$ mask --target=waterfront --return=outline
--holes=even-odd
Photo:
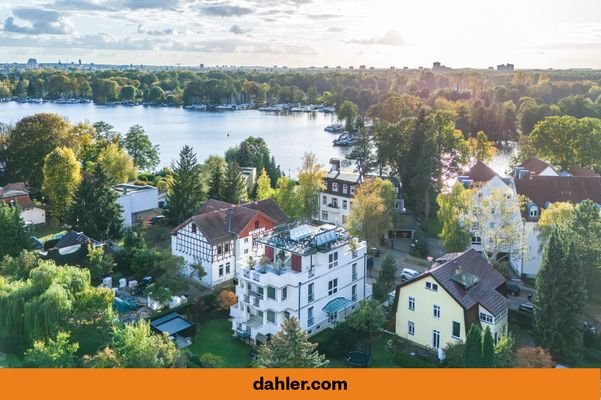
[[[301,162],[301,158],[304,152],[311,151],[315,153],[320,163],[326,165],[331,157],[343,157],[347,149],[332,146],[332,141],[337,135],[325,132],[324,127],[337,121],[335,115],[319,113],[298,113],[282,114],[263,112],[252,110],[239,111],[207,112],[168,107],[157,107],[99,106],[92,104],[19,103],[13,102],[0,103],[0,123],[15,123],[22,117],[42,112],[55,113],[63,116],[73,123],[104,121],[114,126],[117,131],[125,133],[130,126],[139,124],[143,126],[153,143],[160,146],[160,166],[167,166],[178,158],[178,153],[185,144],[192,145],[201,163],[211,154],[223,155],[228,148],[236,145],[249,136],[259,136],[264,138],[276,160],[284,173],[294,175]],[[508,164],[510,153],[506,149],[496,156],[491,165],[497,172],[503,174]]]

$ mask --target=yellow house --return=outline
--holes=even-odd
[[[450,253],[440,259],[427,271],[397,286],[394,307],[396,318],[395,334],[428,349],[436,350],[445,348],[447,344],[465,341],[467,332],[472,324],[479,323],[483,330],[489,326],[496,342],[507,333],[508,302],[504,277],[498,272],[478,253],[473,248],[462,253]]]

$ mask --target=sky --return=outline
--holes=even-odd
[[[184,65],[244,65],[306,67],[366,65],[378,68],[431,66],[434,60],[453,68],[469,67],[483,68],[509,62],[520,68],[601,68],[601,0],[515,0],[493,1],[469,0],[153,0],[0,0],[0,62],[26,62],[28,58],[36,58],[40,62],[70,62],[123,64]]]

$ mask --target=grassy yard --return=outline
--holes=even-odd
[[[385,334],[381,334],[376,338],[374,340],[372,346],[372,355],[371,368],[392,368],[396,367],[393,363],[391,355],[386,350],[386,343],[390,337]],[[328,366],[330,368],[349,368],[343,356],[342,358],[330,358]],[[311,342],[318,343],[326,338],[330,333],[331,329],[327,329],[312,337]]]
[[[232,338],[231,322],[225,319],[218,319],[208,321],[198,328],[193,345],[187,348],[199,357],[205,353],[211,353],[222,358],[222,363],[219,367],[230,368],[244,368],[249,367],[250,361],[249,355],[251,347],[236,339]]]
[[[35,228],[35,230],[30,234],[36,236],[40,241],[44,242],[51,239],[55,235],[62,232],[67,232],[63,227],[54,226],[49,224],[48,225]]]

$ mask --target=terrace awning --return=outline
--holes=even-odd
[[[335,313],[339,311],[343,310],[349,307],[353,304],[353,302],[343,297],[339,297],[339,298],[334,299],[327,303],[323,308],[324,311],[329,314],[330,313]]]

